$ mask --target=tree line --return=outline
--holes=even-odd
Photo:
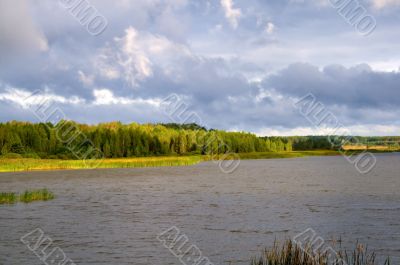
[[[209,130],[196,124],[123,124],[119,122],[102,123],[97,125],[80,124],[72,121],[62,121],[57,124],[47,123],[13,122],[0,123],[0,155],[5,156],[16,156],[42,158],[50,158],[73,159],[79,158],[79,154],[83,154],[91,149],[95,149],[107,158],[135,157],[164,155],[211,154],[289,151],[293,150],[291,140],[279,137],[260,138],[253,134],[244,132],[230,132],[219,130]]]
[[[292,144],[293,150],[303,150],[301,151],[310,150],[337,150],[341,149],[343,145],[351,145],[355,146],[359,145],[370,146],[387,146],[395,148],[400,148],[400,136],[335,136],[295,136],[293,137],[288,137],[288,139]]]
[[[0,123],[0,155],[4,157],[18,157],[76,159],[82,157],[84,153],[99,154],[107,158],[116,158],[167,155],[196,155],[235,153],[266,152],[301,151],[312,150],[339,150],[342,144],[389,145],[399,146],[400,138],[396,136],[386,137],[364,137],[354,136],[350,137],[342,136],[338,137],[318,136],[270,137],[258,137],[254,134],[243,132],[230,132],[205,128],[196,124],[178,124],[174,123],[162,124],[140,124],[136,123],[124,124],[117,122],[103,123],[96,125],[81,124],[71,121],[62,121],[57,124],[47,123],[36,123],[12,121],[5,123]],[[97,152],[89,152],[94,149]]]

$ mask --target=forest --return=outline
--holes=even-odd
[[[400,149],[400,136],[370,136],[366,137],[360,136],[296,136],[292,137],[283,138],[292,143],[292,148],[297,151],[314,150],[339,150],[343,148],[343,146],[363,146],[366,148],[371,147],[371,148],[379,146],[382,147],[387,147],[393,149]]]
[[[230,132],[205,128],[196,124],[140,124],[136,123],[124,124],[117,122],[103,123],[95,125],[80,124],[72,121],[62,121],[57,124],[47,123],[36,123],[11,121],[6,123],[0,123],[0,155],[4,158],[22,157],[31,158],[64,159],[75,159],[82,158],[82,154],[99,155],[106,158],[142,157],[149,156],[188,155],[222,154],[229,153],[277,152],[292,151],[323,150],[339,150],[342,144],[360,145],[364,144],[387,145],[385,144],[399,145],[400,137],[338,137],[316,136],[278,137],[258,137],[254,134],[243,132]]]
[[[291,140],[282,138],[260,138],[253,134],[242,132],[229,132],[218,130],[209,130],[195,124],[139,124],[135,123],[125,124],[118,122],[103,123],[96,125],[79,124],[72,121],[62,121],[57,124],[45,123],[13,122],[0,123],[0,149],[2,157],[19,157],[62,159],[72,159],[81,158],[83,153],[100,154],[106,158],[138,157],[147,156],[169,155],[212,154],[288,151],[292,150]],[[98,150],[96,152],[90,150]]]

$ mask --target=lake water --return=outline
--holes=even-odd
[[[378,164],[368,175],[362,175],[342,157],[320,157],[289,159],[255,160],[242,161],[238,169],[233,174],[223,174],[212,161],[188,167],[94,170],[12,173],[0,173],[0,191],[18,191],[46,187],[56,194],[56,200],[0,207],[0,264],[44,264],[19,240],[23,235],[37,228],[42,229],[53,241],[52,246],[59,247],[77,264],[147,264],[164,265],[181,263],[157,239],[157,235],[172,226],[176,226],[213,264],[249,264],[249,259],[264,248],[272,245],[275,239],[281,240],[290,238],[310,227],[329,244],[331,239],[341,238],[343,246],[353,248],[357,240],[366,244],[380,256],[390,255],[394,264],[400,264],[400,154],[383,154],[377,156]]]

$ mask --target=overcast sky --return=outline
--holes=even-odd
[[[40,95],[51,100],[63,111],[68,119],[91,124],[117,120],[127,123],[167,122],[176,121],[176,117],[169,117],[161,101],[172,94],[178,95],[190,111],[198,115],[203,125],[210,128],[251,131],[260,135],[298,135],[321,134],[325,130],[315,126],[298,111],[293,103],[310,93],[354,135],[400,135],[400,0],[364,0],[358,2],[365,10],[365,16],[376,21],[376,28],[369,28],[367,35],[340,15],[336,6],[331,4],[338,0],[126,0],[113,1],[93,0],[86,2],[107,20],[107,27],[97,35],[90,34],[85,23],[80,23],[70,6],[83,0],[0,0],[0,121],[19,120],[40,121],[27,106],[26,98],[34,91],[41,90]]]

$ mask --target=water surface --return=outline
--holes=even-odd
[[[29,189],[46,187],[55,193],[57,198],[51,201],[0,207],[0,264],[44,264],[18,240],[21,236],[36,228],[40,228],[77,264],[181,264],[157,239],[157,234],[172,226],[176,226],[215,264],[249,264],[249,259],[265,247],[272,245],[275,239],[290,238],[308,228],[312,228],[329,243],[332,238],[341,238],[345,246],[353,247],[357,240],[366,243],[381,256],[391,255],[394,264],[400,264],[400,154],[377,155],[378,162],[373,171],[366,175],[362,175],[342,157],[322,157],[241,161],[239,168],[233,174],[223,174],[213,162],[202,163],[197,166],[132,169],[114,169],[12,173],[0,173],[0,191],[21,191]]]

